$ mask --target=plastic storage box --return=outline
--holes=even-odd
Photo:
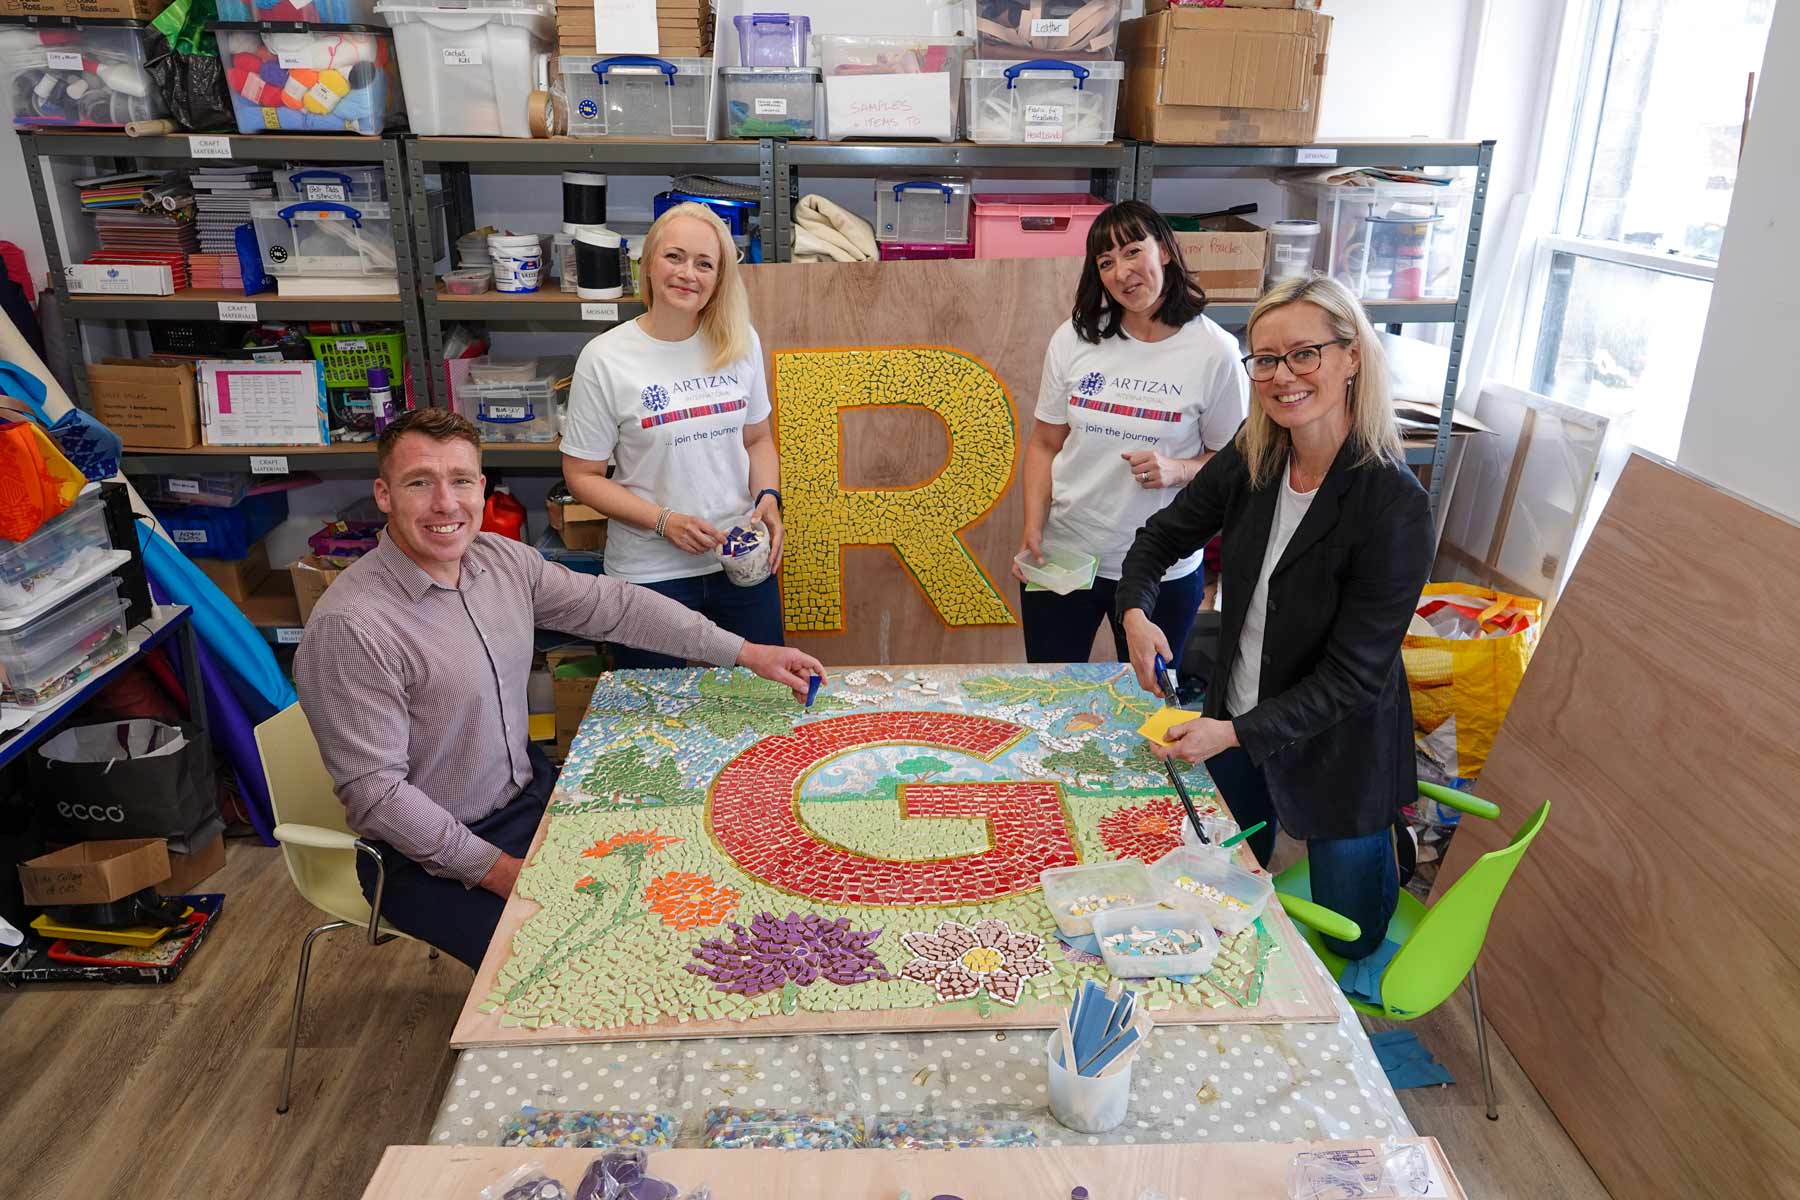
[[[571,138],[705,138],[711,102],[712,58],[664,58],[642,55],[585,56],[565,55],[558,58],[561,85],[567,106]]]
[[[237,560],[247,557],[252,547],[272,529],[287,518],[289,497],[285,490],[248,496],[238,505],[227,508],[199,506],[153,506],[157,516],[178,548],[191,557]]]
[[[484,356],[469,364],[467,381],[455,389],[456,406],[477,425],[485,442],[554,442],[560,431],[560,384],[573,372],[572,358],[550,358],[507,363]]]
[[[379,166],[346,164],[342,165],[295,166],[273,172],[276,198],[286,200],[359,204],[381,203],[386,201],[384,169]]]
[[[146,25],[133,22],[0,29],[0,68],[5,71],[15,125],[115,127],[168,115],[162,95],[147,72]]]
[[[983,59],[1012,60],[1043,58],[1087,60],[1112,60],[1116,55],[1123,0],[1037,0],[1026,6],[1007,0],[973,0],[974,28],[978,35],[976,54]]]
[[[1140,907],[1156,903],[1155,884],[1141,859],[1128,859],[1044,870],[1039,874],[1045,900],[1060,931],[1068,936],[1081,936],[1092,932],[1097,914],[1117,908]]]
[[[111,548],[102,502],[96,496],[79,496],[70,508],[41,525],[33,535],[22,542],[0,541],[0,617],[28,608],[40,597],[74,581],[83,571],[92,568]]]
[[[330,277],[394,274],[397,265],[391,210],[388,204],[353,205],[336,202],[261,201],[251,204],[251,214],[265,269],[273,276]]]
[[[816,136],[816,98],[820,77],[819,68],[755,66],[720,69],[725,106],[726,135],[730,137],[780,137],[794,139],[810,139]]]
[[[878,245],[879,261],[904,261],[973,259],[974,249],[970,243],[925,243],[880,241]]]
[[[962,65],[970,44],[967,39],[874,35],[820,35],[815,39],[825,87],[827,137],[833,141],[852,138],[957,140]]]
[[[988,59],[964,63],[965,118],[969,139],[979,143],[1026,144],[1104,144],[1112,141],[1125,64],[1114,61],[1075,62],[1050,59],[1015,62]]]
[[[1275,893],[1270,878],[1253,873],[1231,862],[1228,856],[1196,847],[1184,846],[1166,854],[1149,869],[1162,902],[1173,907],[1200,913],[1212,922],[1214,928],[1229,936],[1247,928],[1259,918]]]
[[[973,238],[976,258],[1018,258],[1079,256],[1085,253],[1087,233],[1098,215],[1109,206],[1103,201],[1088,195],[1057,193],[977,193],[972,201]]]
[[[810,36],[810,16],[780,12],[739,14],[732,19],[739,42],[740,65],[744,67],[802,67],[806,65],[808,44]]]
[[[215,32],[240,133],[288,132],[380,134],[398,111],[398,90],[394,83],[393,45],[385,32],[336,30],[272,32],[246,27],[217,26]]]
[[[53,610],[17,629],[0,633],[0,701],[31,706],[48,702],[82,682],[100,668],[122,656],[127,647],[126,601],[118,597],[118,581],[109,576]]]
[[[929,243],[965,243],[969,241],[970,187],[967,179],[934,178],[913,180],[879,179],[875,184],[877,241]]]
[[[1052,547],[1044,547],[1043,564],[1032,563],[1029,553],[1022,552],[1013,559],[1030,584],[1059,595],[1064,595],[1092,587],[1097,571],[1097,558],[1089,554]]]
[[[548,59],[554,28],[554,5],[547,0],[516,2],[446,3],[378,3],[375,9],[392,28],[411,130],[418,135],[531,137],[528,105],[530,93],[547,86]]]
[[[1360,298],[1402,300],[1454,298],[1459,293],[1472,193],[1465,180],[1444,185],[1388,183],[1372,186],[1341,186],[1314,180],[1282,181],[1295,200],[1295,217],[1315,219],[1321,227],[1313,265],[1344,283]]]
[[[319,25],[376,25],[374,0],[217,0],[217,19],[224,22],[276,22]]]
[[[169,476],[140,477],[135,481],[146,503],[190,504],[214,507],[230,507],[242,502],[254,480],[250,474],[237,472],[217,472]]]
[[[1106,968],[1118,978],[1135,978],[1202,975],[1210,971],[1220,948],[1219,939],[1202,914],[1152,906],[1133,909],[1109,910],[1094,917],[1093,928]],[[1199,948],[1188,954],[1151,955],[1122,953],[1111,940],[1118,935],[1130,935],[1134,929],[1153,934],[1179,930],[1198,936]]]

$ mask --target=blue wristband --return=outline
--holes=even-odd
[[[757,494],[753,502],[753,507],[760,505],[762,499],[766,496],[773,496],[776,501],[778,513],[784,514],[783,500],[780,492],[772,488],[765,488]]]

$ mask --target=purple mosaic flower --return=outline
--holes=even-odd
[[[804,916],[791,912],[785,919],[766,912],[754,918],[749,927],[730,922],[731,938],[706,939],[691,951],[697,961],[686,964],[686,970],[714,981],[717,990],[752,997],[782,988],[789,983],[802,988],[822,979],[842,987],[892,978],[871,947],[883,930],[853,930],[847,917],[832,919],[810,914]]]

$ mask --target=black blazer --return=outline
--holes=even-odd
[[[1413,718],[1399,649],[1432,562],[1434,537],[1427,494],[1407,467],[1385,460],[1359,465],[1347,440],[1269,579],[1258,705],[1232,717],[1239,741],[1255,765],[1263,769],[1278,818],[1292,836],[1303,839],[1366,836],[1389,826],[1415,794]],[[1131,608],[1151,612],[1164,570],[1222,532],[1221,585],[1224,599],[1218,669],[1206,692],[1205,715],[1225,720],[1226,684],[1274,520],[1281,481],[1252,490],[1246,461],[1234,441],[1216,454],[1174,500],[1141,528],[1124,562],[1115,607],[1120,620]]]

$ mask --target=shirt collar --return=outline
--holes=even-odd
[[[472,578],[486,573],[474,552],[479,542],[473,543],[462,559],[458,586],[454,589],[448,588],[432,577],[400,549],[384,528],[380,535],[377,548],[373,553],[391,574],[411,601],[418,602],[434,587],[460,591],[466,590]]]

